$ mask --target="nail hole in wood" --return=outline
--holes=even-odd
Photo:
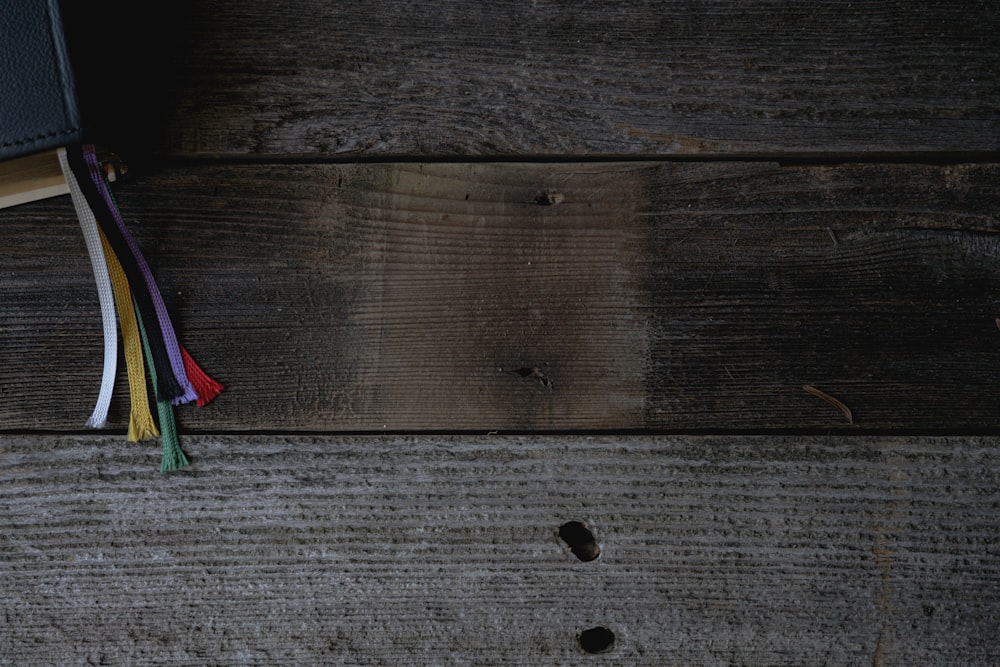
[[[600,548],[592,532],[582,523],[578,521],[570,521],[559,527],[559,536],[570,548],[573,554],[580,560],[586,562],[592,561],[598,558],[600,554]]]
[[[599,626],[583,631],[579,637],[579,642],[582,649],[587,653],[594,654],[605,652],[612,648],[615,640],[615,634],[608,628]]]

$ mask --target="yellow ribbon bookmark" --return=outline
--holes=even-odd
[[[159,437],[159,433],[151,413],[146,388],[144,358],[142,343],[133,305],[131,290],[125,273],[112,248],[103,232],[99,230],[101,242],[106,261],[116,303],[122,335],[130,393],[131,406],[127,440],[133,442]]]

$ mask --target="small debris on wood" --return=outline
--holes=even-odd
[[[536,380],[545,387],[551,389],[552,387],[552,380],[538,367],[521,367],[507,372],[517,375],[523,378],[528,378]]]
[[[854,425],[854,421],[852,412],[844,403],[830,395],[810,385],[803,385],[802,389],[806,392],[819,398],[829,403],[840,410],[844,415],[848,421],[848,423]]]
[[[557,192],[546,192],[537,196],[535,200],[536,204],[545,206],[552,205],[558,205],[564,201],[564,195]]]

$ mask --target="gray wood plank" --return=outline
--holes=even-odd
[[[92,131],[126,153],[142,146],[173,155],[302,155],[330,157],[727,154],[997,151],[1000,132],[1000,5],[994,2],[874,1],[850,4],[829,0],[801,4],[782,0],[643,1],[637,2],[502,0],[488,3],[384,1],[275,3],[261,0],[144,3],[140,8],[68,8],[71,37],[81,41],[77,54]],[[106,34],[107,49],[92,48]],[[117,56],[109,74],[108,50]]]
[[[209,408],[179,410],[182,427],[209,432],[240,431],[707,429],[997,429],[1000,360],[997,165],[788,167],[767,163],[693,164],[616,163],[551,165],[450,164],[203,166],[141,174],[115,187],[126,218],[149,257],[182,336],[194,355],[229,388]],[[63,198],[0,211],[7,246],[0,265],[0,428],[77,430],[87,418],[101,375],[101,331],[93,279],[69,200]],[[109,427],[124,430],[128,408],[123,369]],[[802,390],[808,384],[844,402],[853,412],[853,426],[837,408]]]
[[[433,665],[486,664],[607,665],[828,664],[995,664],[1000,658],[1000,552],[997,548],[999,449],[996,438],[718,437],[186,437],[194,467],[165,477],[156,472],[157,449],[110,437],[0,436],[0,574],[4,599],[0,638],[0,664]],[[587,523],[602,548],[599,559],[582,563],[558,537],[559,525],[574,520]],[[587,657],[578,644],[581,631],[606,626],[616,637],[609,652]]]

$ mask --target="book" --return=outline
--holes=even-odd
[[[81,141],[83,134],[81,116],[59,8],[57,0],[0,0],[0,102],[0,208],[68,192],[53,149]]]
[[[59,163],[56,148],[10,160],[0,163],[0,209],[69,193],[69,188]],[[127,166],[113,154],[103,153],[101,163],[109,182],[115,182],[118,176],[125,173]]]

